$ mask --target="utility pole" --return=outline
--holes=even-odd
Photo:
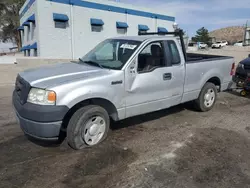
[[[244,34],[243,45],[246,45],[246,38],[248,25],[248,21],[247,19],[244,31]]]

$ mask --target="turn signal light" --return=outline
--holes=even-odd
[[[51,90],[48,94],[48,98],[47,96],[48,101],[55,102],[56,100],[56,93],[52,91]]]

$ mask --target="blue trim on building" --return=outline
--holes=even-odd
[[[21,19],[24,15],[30,8],[36,0],[29,0],[29,1],[25,7],[24,8],[20,15],[20,17]]]
[[[19,30],[17,31],[24,30],[24,26],[20,26],[20,28],[19,26],[17,30]]]
[[[158,32],[161,33],[165,33],[169,31],[165,28],[163,27],[158,27]]]
[[[26,21],[26,22],[23,23],[22,26],[26,26],[30,27],[30,23]]]
[[[28,45],[23,47],[22,47],[20,51],[22,52],[23,51],[32,49],[30,47],[30,45]]]
[[[90,20],[91,25],[98,26],[103,26],[104,24],[104,23],[102,19],[98,19],[92,18]]]
[[[37,49],[37,43],[36,42],[30,46],[30,49]]]
[[[28,22],[35,22],[35,14],[34,14],[28,18],[27,21]]]
[[[66,14],[63,14],[53,13],[53,20],[56,21],[66,22],[70,19],[69,18]]]
[[[143,25],[139,24],[138,26],[138,30],[141,31],[148,31],[149,29],[150,28],[146,25]]]
[[[124,28],[122,29],[127,28],[129,27],[127,23],[125,22],[116,22],[116,27],[119,28]]]
[[[159,20],[175,21],[175,17],[164,15],[147,12],[136,10],[119,7],[108,5],[93,2],[89,2],[80,0],[46,0],[48,1],[58,3],[68,4],[71,5],[78,6],[95,9],[101,10],[127,14],[139,16],[143,17],[154,18],[161,19]]]

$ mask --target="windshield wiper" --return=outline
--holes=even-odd
[[[96,62],[92,61],[85,61],[80,58],[79,57],[79,61],[80,61],[87,64],[97,66],[103,69],[105,68],[100,64]]]

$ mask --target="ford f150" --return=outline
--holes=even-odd
[[[231,82],[234,66],[234,59],[230,57],[186,53],[182,36],[182,32],[170,32],[157,37],[155,33],[147,33],[142,36],[112,38],[103,41],[78,61],[58,64],[51,66],[25,71],[18,74],[13,95],[13,103],[18,121],[24,133],[37,139],[54,140],[58,139],[61,130],[67,132],[67,141],[72,148],[77,149],[93,146],[101,142],[107,137],[111,119],[115,121],[138,115],[160,110],[189,101],[194,101],[195,106],[201,111],[207,111],[213,108],[217,97],[217,93],[226,90]]]

